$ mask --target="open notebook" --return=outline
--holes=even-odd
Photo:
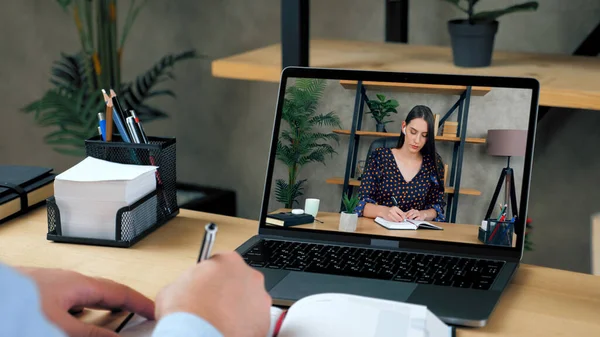
[[[447,325],[424,306],[353,295],[332,293],[324,293],[306,297],[293,304],[287,311],[272,307],[271,312],[271,325],[267,337],[380,337],[395,336],[418,337],[449,337],[455,335],[455,329]],[[150,336],[155,322],[143,321],[143,319],[126,326],[120,331],[119,336],[132,337]]]
[[[386,220],[380,217],[375,218],[375,222],[388,229],[393,230],[416,230],[421,228],[426,229],[443,230],[443,228],[432,224],[426,221],[410,220],[408,219],[402,222],[395,222]]]

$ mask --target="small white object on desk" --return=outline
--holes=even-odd
[[[56,177],[54,184],[54,197],[60,213],[61,232],[63,236],[115,240],[116,224],[116,214],[120,208],[131,205],[156,189],[155,166],[135,165],[122,164],[106,161],[91,157],[87,157],[82,161]],[[155,212],[145,218],[149,224],[135,224],[140,228],[151,226],[156,221]],[[155,199],[148,202],[157,203]]]
[[[296,214],[301,215],[299,214],[304,214],[304,210],[300,209],[294,209],[290,212],[292,212],[292,214]]]

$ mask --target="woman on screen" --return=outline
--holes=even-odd
[[[356,209],[360,216],[372,218],[379,217],[392,221],[402,221],[406,219],[445,221],[444,208],[444,164],[435,149],[434,118],[429,106],[418,105],[413,107],[402,124],[402,131],[396,148],[378,148],[372,151],[366,163],[359,190],[360,202]]]

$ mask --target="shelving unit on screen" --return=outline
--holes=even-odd
[[[325,183],[343,185],[342,193],[352,192],[353,188],[360,186],[360,180],[354,179],[357,160],[358,147],[361,137],[376,137],[380,139],[384,137],[392,137],[397,138],[401,135],[397,133],[378,132],[362,130],[363,111],[364,105],[369,101],[368,90],[448,95],[458,95],[459,97],[453,106],[439,120],[438,128],[442,129],[446,121],[455,113],[457,114],[457,136],[436,135],[436,141],[453,143],[452,163],[450,167],[450,176],[446,183],[445,191],[447,196],[447,218],[449,222],[455,222],[459,195],[481,196],[481,191],[471,188],[461,188],[461,174],[465,144],[485,144],[487,139],[466,137],[467,123],[471,96],[483,96],[490,92],[492,88],[452,85],[440,85],[411,83],[355,81],[351,80],[341,80],[340,85],[347,89],[356,91],[352,125],[350,130],[333,130],[333,132],[342,135],[347,135],[352,139],[349,143],[347,160],[344,175],[340,177],[332,177],[327,179]]]

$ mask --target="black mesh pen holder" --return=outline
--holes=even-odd
[[[157,192],[158,222],[165,220],[171,219],[179,213],[179,208],[177,202],[176,173],[176,138],[148,137],[149,144],[138,144],[122,142],[118,136],[114,136],[112,142],[103,142],[100,136],[96,136],[85,141],[86,155],[99,159],[123,164],[150,165],[158,166],[157,173]]]
[[[107,226],[114,227],[114,239],[104,239],[75,236],[69,236],[61,223],[60,210],[56,202],[54,197],[47,199],[48,232],[47,239],[53,241],[58,242],[84,244],[120,247],[130,247],[152,232],[156,229],[164,224],[168,220],[158,221],[157,194],[155,190],[145,196],[130,206],[126,206],[119,209],[115,215],[115,221]]]
[[[53,241],[94,244],[121,247],[129,247],[142,238],[174,217],[180,212],[177,202],[176,177],[176,138],[148,137],[149,144],[125,143],[119,136],[115,135],[110,143],[103,141],[100,136],[93,137],[85,141],[86,155],[95,158],[122,164],[149,165],[157,166],[156,181],[156,190],[142,198],[132,205],[120,209],[115,216],[115,240],[104,240],[68,237],[61,235],[60,220],[60,213],[58,207],[51,197],[48,201],[48,239]],[[147,225],[147,219],[153,219],[154,223]]]

